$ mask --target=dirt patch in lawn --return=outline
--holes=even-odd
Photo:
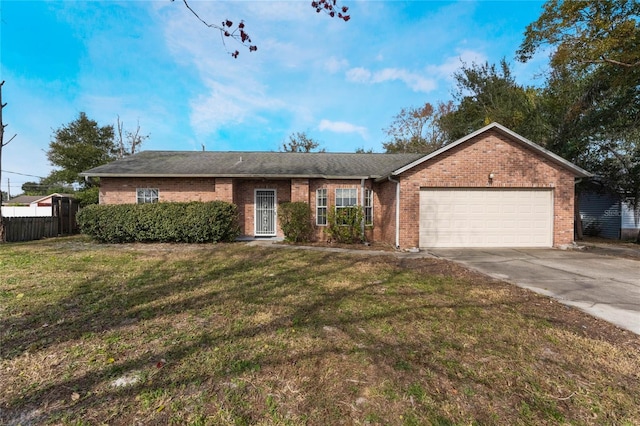
[[[294,425],[357,424],[637,424],[640,417],[640,337],[545,297],[471,271],[447,260],[397,257],[391,253],[373,256],[233,244],[205,245],[98,245],[79,238],[4,245],[0,257],[3,275],[0,279],[0,424],[290,424]]]

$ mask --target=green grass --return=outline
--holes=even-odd
[[[640,338],[546,298],[435,259],[408,260],[389,256],[352,255],[290,248],[259,248],[243,244],[193,245],[98,245],[80,237],[0,246],[0,423],[74,424],[311,425],[342,424],[443,425],[640,424]]]

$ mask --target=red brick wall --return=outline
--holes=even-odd
[[[303,202],[310,203],[311,194],[309,192],[309,179],[291,179],[291,202]]]
[[[219,178],[100,178],[100,204],[124,204],[137,202],[137,188],[153,188],[159,190],[159,202],[209,201],[220,200],[232,202],[232,194],[231,179]]]
[[[395,246],[396,196],[396,183],[387,181],[374,184],[374,241],[378,242],[382,242],[390,245]]]
[[[419,192],[421,187],[516,188],[553,188],[554,218],[553,241],[554,246],[570,243],[573,239],[573,204],[574,178],[572,174],[559,166],[520,144],[516,143],[496,132],[492,131],[483,134],[454,148],[449,151],[406,172],[401,175],[401,225],[400,232],[401,246],[405,248],[419,246]],[[491,172],[495,175],[491,182],[488,177]]]

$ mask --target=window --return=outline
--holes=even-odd
[[[353,188],[346,189],[336,189],[336,222],[340,225],[346,224],[347,215],[351,214],[351,210],[350,207],[357,206],[357,189]]]
[[[327,225],[327,189],[323,188],[316,191],[316,224],[322,226]]]
[[[373,226],[373,191],[370,189],[365,189],[364,198],[364,208],[363,206],[364,214],[364,220],[366,226]]]
[[[159,190],[150,188],[137,188],[137,204],[152,203],[157,203],[159,200]]]

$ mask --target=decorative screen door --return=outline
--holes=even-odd
[[[258,190],[255,190],[255,236],[276,236],[276,197],[275,190],[265,189]]]

